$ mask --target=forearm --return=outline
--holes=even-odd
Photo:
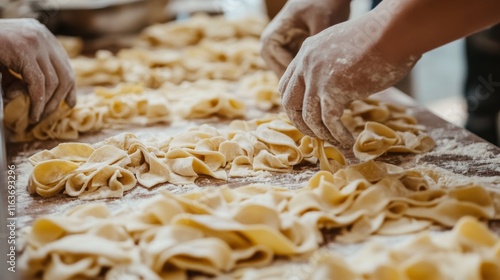
[[[389,58],[398,61],[403,61],[412,56],[419,56],[430,50],[500,22],[500,0],[481,0],[477,1],[463,0],[384,0],[372,13],[375,19],[385,16],[385,21],[382,27],[382,33],[379,39],[380,48],[383,53],[387,54]]]

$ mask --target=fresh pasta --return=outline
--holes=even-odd
[[[351,103],[350,107],[344,111],[342,118],[344,124],[357,138],[356,142],[353,148],[355,156],[359,159],[363,161],[374,159],[386,153],[421,153],[429,151],[435,146],[435,142],[425,131],[425,127],[419,125],[417,119],[407,114],[406,109],[395,105],[368,98],[364,100],[357,100]]]
[[[171,122],[173,118],[194,119],[216,117],[235,119],[244,117],[248,107],[235,95],[230,93],[229,87],[226,83],[206,80],[201,80],[193,83],[185,82],[180,85],[166,84],[161,89],[155,90],[147,89],[139,84],[122,84],[114,88],[97,87],[92,93],[78,96],[78,102],[75,108],[70,108],[63,102],[59,109],[48,117],[33,127],[29,127],[28,116],[29,99],[24,95],[19,96],[5,106],[6,113],[5,126],[12,132],[11,140],[16,142],[55,139],[68,140],[77,139],[81,133],[101,130],[105,128],[120,128],[126,125],[151,125]]]
[[[303,189],[294,190],[260,185],[250,185],[234,189],[226,187],[205,189],[199,192],[174,195],[166,192],[150,199],[138,209],[112,213],[104,204],[85,204],[72,209],[62,216],[48,216],[37,219],[27,234],[26,247],[21,257],[20,265],[27,274],[42,274],[44,279],[58,279],[92,278],[107,272],[109,277],[127,271],[137,274],[154,275],[160,279],[186,279],[188,273],[218,276],[246,268],[258,268],[271,264],[276,257],[297,257],[306,256],[318,249],[323,240],[321,229],[336,229],[340,231],[335,241],[349,243],[362,241],[372,235],[396,235],[420,232],[428,229],[432,225],[451,227],[458,223],[455,234],[460,242],[492,263],[498,259],[498,239],[471,218],[460,220],[466,216],[485,221],[499,216],[493,201],[499,196],[479,186],[463,186],[447,190],[433,189],[419,172],[405,171],[398,167],[369,161],[361,164],[343,168],[334,173],[323,171],[316,174]],[[395,259],[387,264],[399,269],[405,267],[405,259],[415,251],[416,256],[423,257],[428,253],[419,238],[415,244],[399,252],[386,254]],[[321,269],[326,273],[336,273],[335,270],[327,270],[327,266],[339,267],[351,273],[375,273],[375,269],[355,270],[335,258]],[[461,254],[456,246],[435,244],[431,253],[444,251],[435,258],[442,257],[452,251]],[[385,251],[369,250],[368,254],[383,255]],[[89,153],[83,151],[75,160]],[[107,161],[121,160],[117,156]],[[418,268],[418,261],[411,265]]]
[[[273,108],[281,106],[281,96],[278,90],[278,86],[279,82],[278,78],[273,72],[269,71],[260,71],[255,73],[245,76],[241,81],[239,85],[239,91],[244,94],[251,97],[255,102],[256,106],[260,109],[265,110],[269,110]]]
[[[197,15],[186,21],[165,23],[151,26],[143,30],[133,47],[123,49],[114,54],[106,50],[98,50],[94,57],[79,56],[71,58],[71,65],[74,70],[78,86],[114,86],[120,83],[141,83],[149,88],[158,88],[167,83],[179,84],[185,81],[193,82],[202,79],[216,80],[237,81],[245,75],[266,69],[265,64],[259,54],[260,46],[259,37],[267,22],[262,19],[255,17],[236,20],[226,19],[222,17],[211,17],[203,15]]]
[[[222,16],[209,16],[202,14],[198,14],[186,21],[179,21],[153,25],[143,30],[139,37],[138,46],[169,48],[182,48],[195,45],[203,40],[222,41],[230,39],[259,38],[261,33],[267,24],[267,20],[257,17],[249,17],[238,19],[228,19]]]
[[[135,83],[142,82],[146,87],[157,88],[167,82],[177,84],[183,81],[194,81],[202,79],[237,81],[243,76],[261,70],[265,70],[265,64],[259,54],[260,44],[258,39],[254,38],[245,39],[223,42],[203,41],[194,46],[190,46],[180,50],[164,49],[133,48],[120,50],[116,55],[106,50],[101,50],[97,52],[94,58],[80,56],[72,59],[71,64],[74,70],[78,86],[97,86],[101,85],[112,86],[121,83]]]
[[[312,256],[308,265],[301,269],[293,268],[298,264],[287,264],[260,269],[243,269],[231,275],[233,279],[289,279],[293,277],[302,279],[319,280],[327,279],[340,280],[356,280],[367,279],[380,280],[393,279],[397,280],[410,279],[420,280],[435,279],[469,279],[473,280],[500,279],[500,259],[499,255],[500,239],[497,235],[476,219],[469,217],[465,217],[460,219],[451,231],[440,233],[424,232],[410,238],[396,247],[388,246],[376,241],[368,242],[365,247],[351,256],[343,257],[333,252],[325,250],[318,251]]]
[[[182,184],[192,184],[198,176],[203,175],[222,180],[227,180],[227,168],[231,177],[251,176],[253,172],[261,170],[279,172],[288,172],[296,165],[303,162],[320,163],[320,167],[325,170],[334,171],[346,164],[344,157],[336,148],[302,134],[282,115],[274,115],[267,118],[248,121],[233,121],[225,131],[218,130],[206,124],[183,132],[169,139],[141,142],[134,134],[126,133],[108,139],[93,146],[80,143],[64,143],[51,150],[45,150],[34,155],[29,160],[35,166],[30,178],[29,191],[44,196],[52,196],[64,190],[66,194],[86,199],[120,197],[138,183],[147,188],[163,183]]]

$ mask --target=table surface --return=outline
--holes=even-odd
[[[411,113],[427,128],[427,132],[436,140],[437,147],[430,152],[418,155],[410,154],[391,154],[383,156],[377,160],[398,165],[407,168],[414,168],[428,175],[433,178],[440,177],[438,184],[448,187],[473,183],[482,185],[491,190],[500,192],[500,148],[487,142],[462,128],[453,125],[443,120],[416,104],[414,100],[398,90],[392,88],[375,95],[377,99],[408,107]],[[40,150],[54,148],[60,141],[36,141],[27,143],[7,143],[7,161],[9,165],[15,165],[17,178],[18,202],[17,206],[18,228],[30,225],[37,216],[48,214],[59,213],[79,204],[89,203],[63,194],[48,198],[42,197],[28,193],[27,186],[32,167],[27,158]],[[317,170],[318,166],[299,166],[289,173],[271,173],[267,176],[240,178],[229,178],[227,182],[206,177],[201,177],[196,181],[196,185],[180,186],[169,184],[164,184],[148,189],[139,186],[130,191],[121,199],[110,199],[104,200],[111,209],[116,209],[133,205],[147,198],[166,190],[176,193],[181,193],[194,190],[208,186],[218,186],[226,184],[236,187],[252,183],[263,183],[290,188],[298,188],[304,185]],[[146,127],[129,127],[126,131],[137,133],[139,136],[151,134],[174,135],[190,126],[194,126],[205,123],[220,127],[230,121],[213,118],[207,120],[187,121],[165,125]],[[76,141],[87,143],[95,143],[126,130],[118,130],[109,129],[97,133],[84,135]],[[357,162],[353,155],[352,151],[345,151],[346,157],[351,164]],[[500,223],[490,222],[491,227],[500,234]],[[252,117],[258,116],[264,113],[253,110]]]

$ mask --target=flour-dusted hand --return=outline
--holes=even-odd
[[[407,75],[417,60],[416,56],[401,62],[390,62],[391,58],[381,54],[378,35],[366,32],[365,26],[374,20],[372,14],[368,14],[363,17],[333,26],[318,34],[309,38],[304,42],[300,51],[287,69],[280,82],[280,91],[282,95],[282,103],[287,114],[295,125],[304,133],[344,147],[352,146],[353,142],[352,136],[342,123],[340,119],[345,108],[351,101],[364,98],[395,84]]]
[[[55,110],[63,100],[71,107],[75,106],[76,100],[74,76],[67,54],[58,41],[48,29],[37,21],[32,19],[6,19],[0,21],[0,42],[2,49],[0,56],[0,68],[2,72],[2,86],[7,97],[11,97],[21,92],[28,92],[31,104],[30,113],[30,121],[35,123]],[[9,69],[21,75],[22,81],[14,78]]]
[[[275,72],[278,76],[282,75],[291,61],[298,52],[302,44],[305,39],[318,33],[331,26],[347,20],[350,12],[350,0],[317,0],[313,1],[307,0],[289,0],[282,10],[268,26],[264,31],[262,35],[263,48],[261,53],[269,68]]]

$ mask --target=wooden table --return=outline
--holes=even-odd
[[[443,120],[416,104],[414,100],[398,90],[392,88],[376,95],[379,99],[409,107],[411,112],[427,129],[430,135],[436,140],[437,146],[433,151],[422,155],[406,154],[393,154],[382,156],[379,160],[408,168],[415,168],[432,177],[443,176],[443,180],[439,183],[450,187],[457,184],[463,185],[473,183],[482,185],[492,190],[500,192],[500,148],[488,143],[460,127],[455,126]],[[54,148],[60,141],[37,141],[28,143],[7,143],[7,162],[16,166],[18,202],[17,206],[18,228],[31,224],[33,220],[40,215],[56,213],[66,210],[74,206],[88,202],[62,194],[47,198],[29,194],[27,190],[28,179],[32,169],[26,158],[41,150]],[[318,169],[310,166],[301,166],[295,168],[293,172],[284,174],[280,173],[273,173],[267,177],[229,178],[228,182],[205,177],[197,179],[197,185],[185,186],[177,186],[170,184],[164,184],[148,189],[139,186],[130,191],[121,199],[109,199],[104,201],[113,209],[134,204],[167,189],[175,194],[198,189],[208,185],[215,186],[227,184],[235,187],[251,183],[263,183],[292,188],[302,187]],[[161,132],[166,135],[173,135],[189,127],[205,123],[220,126],[229,122],[215,119],[179,123],[168,126],[142,127],[131,127],[128,131],[143,135]],[[112,130],[106,130],[93,134],[84,135],[77,141],[88,143],[95,143],[124,131]],[[351,151],[347,151],[346,156],[351,163],[357,162]],[[492,222],[491,226],[500,234],[500,225]],[[260,115],[256,110],[251,115]]]

